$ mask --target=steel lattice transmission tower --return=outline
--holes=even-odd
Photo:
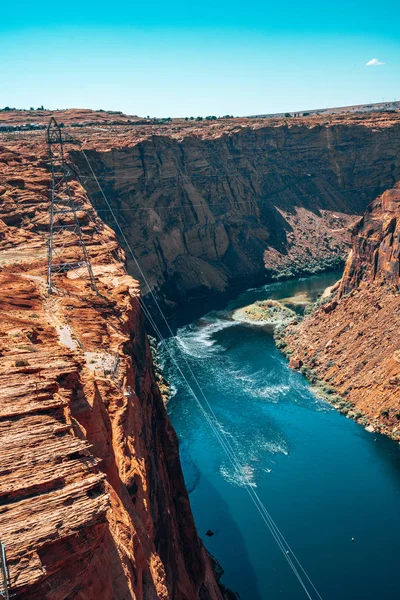
[[[10,596],[9,592],[10,588],[10,579],[7,564],[5,549],[4,544],[0,541],[0,598],[4,600],[9,600]]]
[[[83,268],[87,271],[91,288],[97,292],[97,288],[86,246],[84,240],[77,212],[80,208],[75,203],[68,180],[71,176],[72,172],[65,159],[64,148],[64,143],[81,143],[68,136],[64,135],[56,120],[52,116],[47,129],[47,139],[51,168],[51,195],[50,218],[50,229],[48,245],[48,273],[47,282],[50,295],[54,290],[54,284],[53,279],[56,274],[63,273],[73,269]]]

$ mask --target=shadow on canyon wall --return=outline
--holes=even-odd
[[[361,214],[370,201],[400,179],[400,124],[378,129],[357,124],[328,126],[265,127],[256,131],[246,127],[236,133],[213,139],[202,139],[192,136],[179,141],[166,136],[155,136],[134,146],[102,152],[91,150],[86,152],[123,231],[151,285],[165,308],[225,291],[238,284],[252,285],[262,281],[267,269],[274,271],[273,259],[264,257],[271,247],[284,257],[294,228],[302,230],[302,221],[315,220],[311,237],[318,234],[324,211],[336,211],[343,214]],[[81,153],[75,150],[71,156],[94,206],[103,220],[115,230],[123,248],[125,244]],[[309,251],[308,260],[299,265],[298,272],[304,274],[339,265],[327,263],[332,260],[332,248],[321,243]],[[127,253],[128,271],[138,279],[142,279],[131,256]],[[310,239],[310,229],[294,242],[307,250]],[[296,271],[296,251],[290,261]],[[143,296],[149,292],[141,280]],[[294,216],[290,224],[284,214]]]

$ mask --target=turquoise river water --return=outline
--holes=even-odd
[[[287,360],[276,348],[271,333],[264,327],[231,320],[231,311],[262,298],[286,299],[300,294],[314,300],[326,286],[338,279],[337,272],[249,290],[227,304],[223,310],[214,310],[192,321],[194,315],[180,315],[180,326],[175,327],[178,345],[188,361],[244,468],[244,476],[258,493],[324,600],[386,600],[400,598],[399,562],[400,556],[400,446],[392,441],[368,432],[318,398],[302,375],[289,369]],[[243,600],[300,600],[307,597],[251,501],[249,496],[210,429],[194,399],[187,390],[173,362],[165,351],[161,352],[165,374],[175,390],[168,409],[180,441],[180,452],[185,478],[198,531],[208,549],[221,563],[225,571],[222,581]],[[179,354],[169,338],[170,351]],[[205,535],[207,529],[215,533],[211,538]]]

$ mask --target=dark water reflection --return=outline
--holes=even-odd
[[[246,470],[246,475],[268,508],[325,600],[391,600],[399,597],[398,568],[400,553],[400,445],[368,432],[315,397],[310,387],[300,374],[289,369],[286,360],[276,348],[272,338],[263,328],[231,321],[228,314],[232,309],[266,298],[282,299],[305,293],[313,300],[339,277],[335,273],[250,290],[228,303],[224,311],[212,312],[178,330],[178,342]],[[166,374],[177,391],[170,405],[171,418],[180,439],[182,463],[198,530],[209,550],[219,559],[225,571],[224,583],[240,594],[242,600],[294,600],[306,597],[251,502],[249,497],[209,429],[194,400],[186,391],[174,366],[164,357]],[[213,537],[204,537],[208,528],[216,532]]]

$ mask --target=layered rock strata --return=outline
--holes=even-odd
[[[0,538],[6,547],[13,597],[28,600],[93,600],[222,599],[208,557],[196,532],[179,461],[178,444],[156,384],[150,349],[145,331],[138,284],[125,272],[124,257],[112,231],[98,218],[78,181],[70,182],[98,288],[98,294],[91,290],[84,271],[76,270],[55,277],[56,292],[49,297],[46,287],[46,245],[49,223],[49,178],[43,145],[28,140],[10,147],[0,147],[0,400]],[[76,247],[66,245],[70,260],[75,259]]]
[[[305,122],[299,123],[243,123],[241,129],[209,131],[209,136],[202,130],[194,134],[155,135],[139,141],[133,146],[117,147],[102,140],[88,139],[84,146],[92,166],[129,242],[146,271],[151,287],[157,291],[161,300],[175,305],[213,293],[225,291],[235,285],[253,284],[275,278],[315,272],[344,264],[350,245],[349,228],[373,198],[400,177],[400,123],[395,120],[384,127],[372,126],[373,121],[349,123],[333,122]],[[113,227],[113,219],[81,152],[77,149],[70,156],[84,180],[84,186],[102,218]],[[140,279],[134,261],[128,261],[128,270]]]
[[[376,430],[400,440],[400,349],[398,335],[400,321],[400,183],[393,188],[388,190],[369,205],[364,216],[354,228],[352,239],[352,249],[346,264],[342,281],[334,292],[328,295],[316,311],[299,325],[288,328],[285,340],[292,355],[292,366],[301,367],[311,379],[317,377],[328,384],[328,397],[337,391],[343,400],[334,399],[343,412]]]

